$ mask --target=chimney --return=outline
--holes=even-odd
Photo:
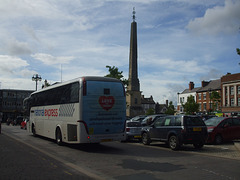
[[[189,84],[189,90],[195,89],[194,88],[194,84],[195,83],[191,82]]]
[[[210,83],[207,81],[202,81],[202,87],[204,87],[208,85]]]

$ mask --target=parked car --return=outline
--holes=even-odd
[[[142,123],[142,126],[145,126],[150,125],[157,119],[161,117],[166,116],[165,114],[159,114],[155,115],[150,115],[144,118],[141,123]]]
[[[213,117],[213,118],[206,120],[205,123],[208,129],[208,134],[207,143],[211,143],[220,144],[225,141],[231,141],[235,139],[240,139],[240,120],[239,118],[231,117]]]
[[[193,144],[195,148],[201,148],[204,146],[207,136],[207,128],[203,120],[197,116],[179,115],[175,116],[167,116],[158,118],[152,125],[148,126],[142,128],[142,141],[144,145],[148,145],[153,141],[159,141],[168,143],[169,147],[173,150],[176,150],[180,148],[182,144]]]
[[[140,122],[138,121],[127,121],[126,124],[126,141],[132,140],[135,139],[141,140],[141,132],[142,126]]]
[[[27,122],[30,120],[27,118],[25,118],[21,123],[20,127],[21,125],[21,129],[25,129],[26,131],[27,127]]]
[[[202,115],[200,116],[204,122],[205,120],[206,122],[206,120],[214,117],[218,117],[215,115]]]
[[[13,121],[12,125],[21,125],[21,123],[23,120],[23,116],[19,116]]]

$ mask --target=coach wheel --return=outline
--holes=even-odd
[[[56,142],[60,147],[63,143],[62,142],[62,137],[61,130],[58,128],[57,127],[56,134]]]
[[[33,136],[37,137],[36,136],[36,132],[34,124],[32,124],[32,130]]]

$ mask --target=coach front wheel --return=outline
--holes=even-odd
[[[58,128],[57,127],[56,134],[56,143],[60,146],[63,144],[62,139],[62,134],[60,129]]]

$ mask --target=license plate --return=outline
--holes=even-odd
[[[102,139],[101,142],[108,142],[112,141],[112,139]]]
[[[198,127],[196,127],[192,129],[194,130],[192,131],[202,131],[202,128]]]
[[[134,138],[141,138],[140,134],[139,136],[134,136]]]

